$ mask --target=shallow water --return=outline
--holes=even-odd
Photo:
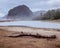
[[[0,22],[0,26],[9,26],[9,25],[13,26],[17,25],[18,26],[22,26],[20,25],[24,26],[28,26],[40,28],[51,28],[56,29],[60,29],[60,23],[55,23],[49,22],[37,21],[16,21],[12,22]]]

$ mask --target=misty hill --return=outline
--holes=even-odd
[[[15,7],[12,9],[10,9],[6,17],[8,19],[19,19],[24,20],[22,19],[27,19],[33,15],[32,11],[29,9],[30,8],[25,5],[21,5],[16,7]]]
[[[42,17],[47,11],[43,10],[39,10],[41,11],[37,11],[33,13],[34,15],[34,16],[33,20],[40,20]]]
[[[33,13],[35,16],[38,16],[45,13],[47,11],[43,10],[39,10],[41,11],[37,11]]]

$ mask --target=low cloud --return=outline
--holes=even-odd
[[[4,17],[5,14],[4,13],[0,13],[0,17]]]

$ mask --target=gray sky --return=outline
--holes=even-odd
[[[57,8],[60,8],[60,0],[0,0],[0,17],[5,15],[5,13],[6,15],[8,11],[12,8],[16,6],[25,4],[26,5],[33,11],[46,10]]]

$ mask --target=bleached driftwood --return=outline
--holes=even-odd
[[[40,38],[47,39],[55,39],[56,37],[56,35],[51,35],[49,36],[45,35],[41,35],[37,33],[37,34],[28,33],[24,32],[19,32],[21,33],[17,33],[9,35],[8,37],[18,37],[29,36],[36,38]]]
[[[10,27],[0,27],[0,29],[2,29],[8,31],[8,32],[12,32],[13,33],[9,33],[5,36],[12,37],[20,37],[25,36],[29,36],[37,38],[45,38],[49,39],[47,38],[51,39],[55,39],[57,35],[58,38],[60,34],[59,32],[58,32],[47,30],[40,29],[36,28],[26,27],[12,27],[8,26]]]

